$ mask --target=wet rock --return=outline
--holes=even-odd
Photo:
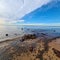
[[[23,28],[20,29],[23,30]]]
[[[23,42],[25,39],[22,38],[20,41]]]
[[[8,34],[5,35],[8,36]]]
[[[52,48],[53,52],[57,55],[56,56],[60,58],[60,51],[57,50],[53,48],[53,50]]]
[[[26,34],[28,35],[24,35],[22,38],[23,40],[30,39],[35,39],[37,36],[34,34]]]
[[[17,36],[17,33],[14,34]]]

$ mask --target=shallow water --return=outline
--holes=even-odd
[[[18,35],[22,35],[24,31],[20,29],[24,27],[20,26],[0,26],[0,39],[1,39],[9,37],[14,37]],[[8,34],[8,36],[5,35]]]
[[[60,27],[55,27],[43,26],[20,26],[22,25],[18,26],[20,25],[16,26],[11,25],[13,26],[4,26],[0,25],[0,42],[2,38],[3,39],[10,37],[12,38],[13,37],[19,36],[30,33],[36,33],[37,32],[40,33],[38,32],[43,33],[41,32],[45,33],[48,33],[48,35],[53,36],[60,36]],[[8,34],[8,36],[5,35]],[[32,32],[33,31],[34,31],[36,32]],[[54,31],[55,29],[55,33]]]

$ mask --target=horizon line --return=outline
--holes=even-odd
[[[16,25],[14,26],[19,25],[31,26],[60,26],[60,23],[35,23],[31,24],[25,23],[27,24],[0,24],[1,25]]]

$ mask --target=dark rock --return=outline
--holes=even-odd
[[[23,42],[25,39],[22,38],[20,41]]]
[[[8,34],[5,35],[8,36]]]
[[[53,48],[53,50],[52,48],[53,52],[57,55],[56,56],[60,58],[60,51],[57,50]]]
[[[22,38],[23,40],[30,39],[35,39],[37,36],[34,34],[26,34],[28,35],[24,35]]]
[[[23,28],[20,29],[23,30]]]
[[[41,33],[41,35],[47,35],[45,33]]]
[[[14,34],[17,36],[17,33]]]

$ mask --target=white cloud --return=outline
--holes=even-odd
[[[17,18],[18,19],[29,13],[33,11],[39,7],[40,7],[50,2],[52,0],[0,0],[0,18],[4,18],[6,21],[10,21],[13,22],[11,21],[16,22],[13,20],[17,20],[18,22]],[[20,21],[23,22],[23,20]]]
[[[24,22],[24,20],[11,20],[13,21],[8,21],[8,24],[15,24]]]
[[[15,18],[15,13],[16,15],[17,11],[21,9],[23,5],[23,1],[22,3],[23,0],[0,0],[0,16],[3,18],[11,18],[11,19]]]
[[[32,24],[30,23],[30,24],[22,24],[22,25],[26,25],[26,26],[60,26],[60,23],[34,23]],[[20,24],[21,25],[21,24]]]
[[[41,7],[46,4],[50,2],[52,0],[25,0],[25,2],[23,8],[18,12],[17,13],[17,17],[20,18],[29,13],[40,7]],[[22,13],[19,13],[20,12]]]
[[[15,24],[13,25],[20,23],[24,23],[24,20],[13,20],[2,18],[0,18],[0,25],[11,25]]]

